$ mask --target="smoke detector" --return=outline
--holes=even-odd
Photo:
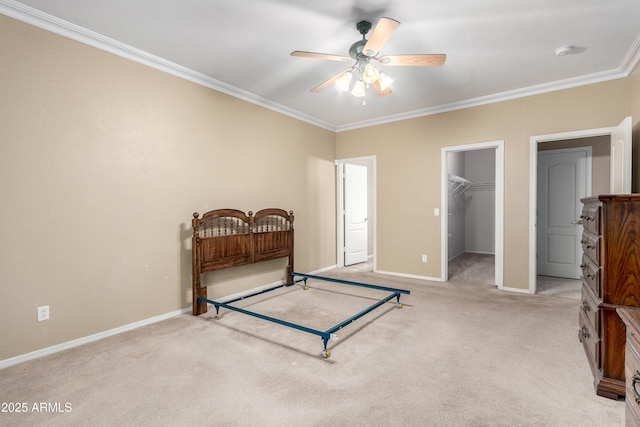
[[[555,50],[555,55],[558,56],[564,56],[573,53],[574,49],[574,46],[570,45],[569,46],[565,46],[559,47],[556,49]]]

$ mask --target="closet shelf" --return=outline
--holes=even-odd
[[[448,173],[448,179],[450,184],[449,189],[449,194],[462,194],[472,185],[471,181],[454,174]]]
[[[469,191],[486,191],[495,189],[495,182],[473,182],[469,187]]]

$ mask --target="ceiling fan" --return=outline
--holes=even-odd
[[[446,54],[411,54],[378,56],[389,39],[401,23],[391,18],[382,17],[367,41],[366,36],[373,26],[369,21],[359,21],[356,26],[363,39],[353,43],[349,49],[349,56],[344,56],[303,51],[291,51],[291,56],[346,62],[356,61],[351,67],[337,74],[313,88],[310,92],[318,92],[335,83],[341,90],[351,90],[352,95],[359,97],[364,97],[366,87],[373,86],[379,96],[385,96],[391,93],[390,84],[394,81],[371,64],[373,60],[384,66],[412,66],[423,67],[440,66],[444,64],[446,59]]]

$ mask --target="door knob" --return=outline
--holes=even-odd
[[[578,219],[580,220],[572,221],[572,224],[577,225],[582,225],[582,219]]]

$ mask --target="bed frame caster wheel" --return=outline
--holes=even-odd
[[[397,308],[399,309],[403,308],[403,304],[401,303],[397,303]]]
[[[330,358],[330,350],[326,349],[327,350],[323,350],[322,353],[323,357],[327,359]]]

